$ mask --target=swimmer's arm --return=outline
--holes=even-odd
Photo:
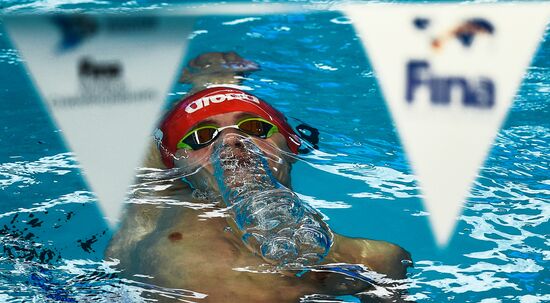
[[[407,267],[411,266],[412,262],[411,255],[405,250],[399,246],[388,242],[357,238],[348,238],[334,233],[334,241],[328,256],[327,255],[326,262],[341,262],[365,265],[372,270],[384,274],[391,279],[402,279],[406,277]]]
[[[160,210],[154,205],[147,205],[131,204],[126,209],[123,221],[120,226],[120,227],[110,241],[105,253],[105,259],[118,259],[120,262],[119,266],[122,268],[129,268],[132,263],[132,255],[136,246],[143,238],[154,230],[160,213]]]
[[[313,272],[307,277],[323,284],[325,291],[334,295],[350,295],[352,294],[362,302],[405,302],[406,289],[398,287],[402,282],[398,280],[405,279],[407,267],[412,265],[411,257],[409,253],[402,248],[389,242],[357,238],[348,238],[334,233],[333,244],[329,253],[323,263],[341,263],[365,265],[371,270],[384,275],[391,279],[386,282],[377,283],[378,286],[397,286],[393,288],[386,288],[389,292],[386,297],[381,297],[374,293],[371,295],[370,291],[375,289],[371,283],[365,282],[355,279],[351,279],[345,275],[322,272]]]
[[[180,83],[188,83],[192,84],[191,94],[205,89],[212,85],[234,84],[238,85],[242,83],[243,73],[248,73],[253,72],[259,69],[259,65],[251,61],[245,59],[234,52],[214,52],[204,53],[191,60],[188,64],[188,67],[183,70],[179,80]]]

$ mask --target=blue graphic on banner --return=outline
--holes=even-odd
[[[472,18],[464,22],[463,22],[456,27],[433,39],[432,46],[435,49],[441,48],[443,43],[452,38],[456,38],[466,49],[472,46],[475,36],[481,34],[487,34],[492,35],[495,30],[493,24],[484,18]],[[418,17],[413,20],[413,25],[419,30],[426,30],[430,24],[430,19]]]
[[[98,23],[94,18],[82,15],[61,15],[53,17],[52,21],[62,33],[62,38],[57,47],[59,52],[63,52],[71,50],[78,47],[80,45],[86,40],[95,35],[98,31]]]

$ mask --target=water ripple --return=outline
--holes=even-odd
[[[342,163],[334,163],[330,164],[310,164],[315,168],[336,175],[355,180],[359,180],[364,182],[372,189],[367,192],[353,193],[349,195],[356,198],[373,198],[393,200],[397,198],[403,198],[416,197],[418,188],[415,184],[415,178],[413,175],[404,173],[389,167],[377,166],[373,166],[366,164]]]
[[[76,259],[72,260],[65,260],[57,265],[47,265],[20,260],[16,260],[9,264],[3,263],[4,270],[9,270],[10,274],[0,276],[0,298],[12,299],[8,302],[123,302],[151,302],[161,298],[170,298],[182,302],[194,302],[198,299],[204,299],[206,295],[197,292],[181,289],[159,287],[142,281],[144,276],[136,276],[135,280],[117,278],[118,271],[113,267],[119,264],[117,260],[96,262],[88,260]]]
[[[4,189],[9,186],[16,184],[29,185],[38,183],[35,176],[39,174],[48,174],[63,175],[71,172],[71,169],[76,169],[79,167],[72,153],[62,153],[56,155],[43,157],[35,161],[21,161],[4,163],[0,164],[0,188]]]

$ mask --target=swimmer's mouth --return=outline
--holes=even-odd
[[[250,168],[253,163],[256,162],[253,155],[251,154],[252,152],[248,150],[243,146],[235,147],[226,145],[222,147],[220,155],[220,160],[222,165],[227,168],[240,169],[246,168]]]
[[[225,158],[221,159],[221,163],[224,168],[228,169],[228,168],[232,170],[237,171],[237,170],[242,171],[247,169],[251,169],[254,162],[252,158],[246,154],[240,153],[236,154],[229,158]]]
[[[225,144],[219,146],[217,160],[212,161],[219,163],[219,167],[223,173],[224,179],[231,180],[227,185],[232,188],[239,187],[247,188],[249,190],[255,186],[250,187],[249,184],[255,184],[265,178],[269,178],[269,172],[265,171],[259,157],[260,150],[251,142],[246,141],[242,146],[236,146]]]

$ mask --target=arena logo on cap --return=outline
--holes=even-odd
[[[213,103],[222,103],[222,102],[235,100],[242,101],[247,101],[256,103],[260,104],[259,99],[254,96],[246,94],[241,94],[234,93],[230,94],[218,94],[211,96],[207,96],[194,101],[190,103],[186,106],[185,111],[190,114],[195,112],[201,109],[209,106]]]
[[[352,4],[343,6],[342,11],[349,16],[364,45],[393,118],[409,162],[416,177],[437,243],[444,247],[452,235],[463,204],[468,199],[470,189],[505,118],[523,75],[543,34],[550,15],[550,7],[543,3],[507,5],[447,5],[443,4],[423,5],[386,5]]]

